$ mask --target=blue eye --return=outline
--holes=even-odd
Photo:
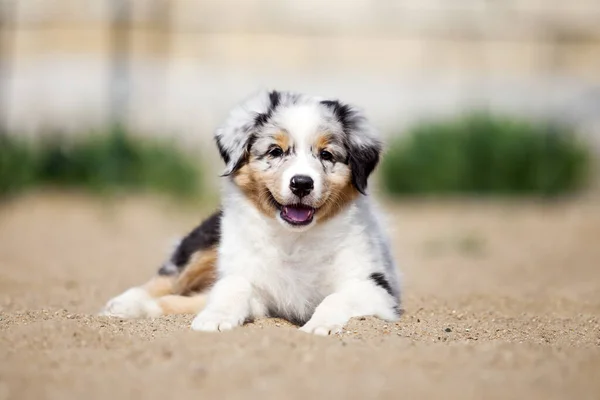
[[[325,150],[322,150],[320,153],[320,158],[325,161],[332,161],[334,157],[333,157],[332,153],[329,152]]]
[[[282,149],[279,147],[275,147],[271,149],[268,154],[272,157],[277,158],[281,157],[284,153]]]

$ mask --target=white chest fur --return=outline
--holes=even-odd
[[[291,232],[282,227],[280,223],[262,216],[244,196],[233,186],[226,197],[222,227],[222,237],[219,255],[219,272],[221,276],[235,275],[244,277],[251,283],[256,294],[255,314],[271,314],[294,320],[305,320],[309,318],[318,304],[341,284],[354,278],[365,278],[380,258],[369,235],[369,225],[361,221],[364,212],[358,203],[350,206],[325,224],[318,225],[305,232]]]

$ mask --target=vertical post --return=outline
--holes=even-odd
[[[157,81],[156,85],[159,89],[159,96],[162,100],[161,104],[162,110],[160,123],[162,132],[167,128],[168,115],[167,117],[168,93],[168,77],[170,58],[171,30],[171,23],[172,5],[170,0],[155,0],[154,7],[154,35],[152,35],[154,42],[154,55],[161,65],[161,74],[160,85]]]
[[[0,135],[7,133],[8,129],[9,108],[10,98],[10,76],[12,60],[12,53],[15,31],[14,27],[16,24],[14,20],[16,17],[16,3],[11,0],[0,0]]]
[[[132,9],[130,0],[111,0],[111,21],[110,34],[111,56],[110,106],[110,121],[113,126],[122,126],[126,124],[129,104],[130,78],[130,35],[131,13]]]

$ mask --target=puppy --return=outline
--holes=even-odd
[[[270,91],[257,94],[233,109],[224,124],[215,133],[216,144],[226,165],[222,188],[222,209],[211,216],[179,243],[168,262],[159,269],[158,275],[145,285],[131,289],[108,302],[101,314],[122,317],[156,316],[173,313],[199,313],[192,323],[192,329],[199,331],[226,331],[258,317],[280,317],[299,325],[302,331],[323,335],[339,332],[351,317],[373,315],[391,322],[399,317],[400,294],[399,281],[389,244],[372,201],[367,195],[367,180],[379,162],[382,146],[373,127],[359,110],[343,102],[288,92]]]

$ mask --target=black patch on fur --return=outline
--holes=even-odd
[[[272,114],[272,113],[269,108],[269,111],[265,113],[261,113],[257,114],[254,121],[255,121],[255,126],[258,127],[265,125],[270,118]]]
[[[376,285],[380,286],[381,287],[387,291],[391,296],[394,296],[392,289],[388,281],[382,273],[373,273],[370,275],[370,279],[374,281]]]
[[[250,134],[250,135],[246,144],[245,150],[241,157],[237,161],[231,170],[231,171],[222,175],[220,175],[224,177],[226,176],[230,176],[242,167],[248,162],[250,151],[257,139],[257,135],[253,133],[254,134]]]
[[[254,133],[253,132],[250,136],[246,145],[246,153],[248,153],[249,154],[251,149],[254,145],[258,138],[258,136]]]
[[[369,176],[376,167],[379,161],[381,149],[381,145],[378,141],[374,141],[371,145],[358,147],[352,144],[351,135],[351,131],[356,129],[356,125],[357,121],[363,118],[354,111],[350,105],[343,104],[336,100],[328,100],[320,102],[330,109],[341,124],[346,135],[345,145],[348,152],[348,157],[346,161],[352,172],[352,182],[355,187],[361,194],[366,195],[366,190]]]
[[[219,243],[221,234],[221,227],[222,211],[220,210],[214,213],[188,234],[181,242],[176,249],[171,258],[171,262],[180,270],[184,268],[189,261],[191,257],[195,252],[208,249],[215,246]]]
[[[230,158],[229,154],[226,150],[222,145],[220,141],[218,135],[215,139],[219,152],[222,158],[226,164],[228,164],[230,160]]]
[[[164,265],[159,268],[158,273],[159,276],[171,276],[176,275],[178,271],[176,271],[169,267],[165,265]]]
[[[369,176],[376,167],[379,161],[380,147],[368,147],[357,149],[349,148],[348,163],[352,173],[352,182],[355,187],[361,194],[366,195],[366,190]]]
[[[331,109],[333,113],[342,125],[344,132],[348,135],[348,131],[354,127],[354,125],[351,118],[353,113],[351,108],[349,105],[343,104],[336,100],[325,100],[320,103]]]
[[[266,124],[272,116],[274,111],[278,106],[280,102],[280,93],[276,91],[273,91],[269,93],[270,104],[268,110],[264,113],[257,114],[255,118],[255,127],[260,127]]]

